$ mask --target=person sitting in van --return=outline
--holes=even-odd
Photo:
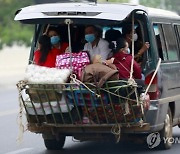
[[[59,36],[58,31],[56,27],[49,27],[47,34],[50,38],[51,43],[53,48],[55,48],[59,50],[59,54],[62,54],[68,51],[68,46],[69,46],[67,42],[62,42],[61,39],[60,34]]]
[[[51,67],[49,68],[55,67],[56,57],[59,53],[59,50],[56,48],[52,48],[52,43],[51,45],[50,37],[46,35],[42,35],[42,37],[41,35],[38,41],[38,49],[39,50],[35,51],[34,56],[34,60],[35,64],[39,65],[40,66]]]
[[[105,61],[107,65],[112,63],[116,66],[119,71],[119,78],[121,79],[125,79],[130,78],[130,74],[131,68],[132,57],[131,54],[128,53],[128,50],[129,46],[127,41],[122,37],[117,40],[116,48],[116,52],[111,59]],[[141,79],[142,77],[141,73],[141,69],[138,63],[134,60],[133,67],[133,78],[136,79]]]
[[[135,51],[134,57],[135,59],[138,63],[142,61],[142,56],[149,48],[150,47],[149,42],[145,42],[143,45],[142,40],[138,39],[140,38],[140,34],[138,35],[135,29],[134,31],[134,53]],[[132,25],[130,24],[128,25],[124,25],[122,28],[122,35],[128,43],[130,48],[130,52],[131,51],[132,37]]]
[[[105,40],[101,38],[99,33],[97,27],[93,26],[95,25],[90,25],[85,28],[85,39],[87,42],[84,46],[84,51],[88,51],[91,61],[92,62],[94,57],[97,55],[100,55],[102,60],[102,61],[107,59],[111,51],[110,47],[109,49],[109,45],[108,41]]]
[[[117,39],[121,37],[122,37],[122,35],[120,31],[112,28],[111,26],[111,29],[107,30],[105,33],[105,41],[106,39],[109,43],[109,48],[112,49],[112,55],[114,51],[115,53],[116,43]]]

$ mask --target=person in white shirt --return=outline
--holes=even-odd
[[[84,51],[88,51],[90,56],[91,62],[93,62],[93,60],[97,55],[100,56],[102,61],[106,60],[110,54],[111,50],[109,47],[109,43],[105,40],[99,37],[99,33],[98,32],[97,27],[96,27],[92,25],[85,27],[85,39],[87,42],[84,47]]]

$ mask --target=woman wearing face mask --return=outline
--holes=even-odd
[[[62,54],[68,51],[68,43],[64,42],[61,41],[61,38],[57,31],[58,30],[54,27],[49,27],[49,28],[47,33],[50,38],[51,43],[53,48],[55,48],[59,50],[59,54]]]
[[[84,51],[88,51],[90,56],[91,61],[93,61],[93,57],[94,59],[96,55],[100,55],[102,61],[107,59],[110,53],[111,49],[109,47],[109,43],[105,40],[101,38],[100,37],[98,32],[97,27],[96,27],[92,25],[85,27],[85,39],[87,42],[84,47]]]
[[[140,62],[142,57],[143,53],[148,50],[150,46],[149,43],[150,42],[145,42],[143,45],[142,40],[140,40],[138,35],[137,34],[135,29],[134,33],[135,32],[133,35],[135,36],[133,36],[134,38],[134,49],[135,55],[134,57],[137,62]],[[132,40],[132,25],[126,25],[122,27],[122,34],[125,39],[128,43],[130,48],[131,48]]]
[[[112,63],[116,65],[116,66],[119,71],[119,78],[121,79],[125,78],[129,78],[130,77],[130,73],[131,67],[132,57],[128,52],[128,50],[129,46],[127,41],[123,38],[119,38],[117,41],[116,48],[116,52],[113,57],[109,60],[106,61],[106,64]],[[136,79],[140,79],[142,78],[141,73],[141,69],[138,63],[134,60],[133,69],[133,78]]]
[[[42,37],[41,35],[38,41],[39,45],[38,43],[38,49],[39,50],[35,51],[34,56],[34,60],[35,64],[42,66],[53,68],[51,67],[55,67],[56,56],[59,54],[59,50],[55,48],[52,48],[51,41],[50,42],[50,37],[46,35],[42,35]]]

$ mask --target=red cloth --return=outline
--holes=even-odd
[[[62,43],[61,44],[61,48],[57,50],[59,50],[59,54],[61,54],[65,53],[66,50],[69,45],[67,44],[69,43],[64,42]]]
[[[114,63],[119,71],[119,76],[121,79],[124,78],[129,78],[130,76],[131,65],[132,57],[130,54],[126,54],[122,52],[120,52],[116,53],[113,57],[115,58],[113,63]],[[138,63],[134,60],[133,69],[133,78],[136,79],[141,79],[141,69]]]
[[[41,51],[39,50],[35,51],[34,56],[34,60],[35,64],[42,66],[53,68],[51,67],[55,67],[56,60],[56,56],[64,53],[67,47],[68,47],[68,43],[63,43],[62,42],[61,47],[60,49],[55,48],[51,49],[51,50],[48,55],[45,62],[41,63],[39,63],[39,60],[41,56]]]

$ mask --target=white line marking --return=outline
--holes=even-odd
[[[17,154],[28,151],[32,150],[34,148],[25,148],[23,149],[22,149],[10,152],[4,154]]]
[[[17,109],[11,109],[13,110],[9,110],[0,112],[0,117],[14,114],[16,114],[20,111]]]

